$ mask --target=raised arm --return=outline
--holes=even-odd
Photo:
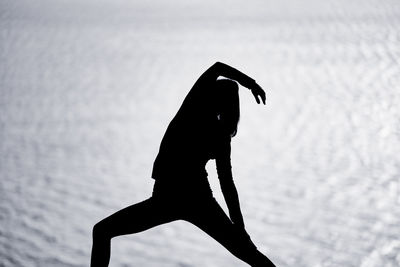
[[[209,83],[213,82],[220,76],[222,76],[236,81],[243,86],[250,89],[255,98],[257,103],[261,103],[259,97],[265,105],[266,98],[265,93],[263,89],[257,84],[255,80],[245,74],[234,68],[226,64],[219,62],[217,62],[204,72],[196,83]]]

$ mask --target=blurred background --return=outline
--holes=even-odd
[[[267,92],[267,106],[257,105],[248,90],[241,89],[241,119],[238,135],[234,138],[232,156],[234,174],[248,231],[259,248],[279,267],[299,266],[310,267],[347,266],[351,267],[400,266],[400,2],[396,0],[366,0],[196,1],[60,0],[20,1],[2,0],[0,4],[0,266],[89,266],[92,228],[97,221],[126,206],[148,198],[152,190],[151,168],[164,132],[188,91],[201,73],[216,61],[226,62],[253,77]],[[135,235],[114,238],[110,266],[176,267],[193,266],[247,266],[194,226],[181,220]],[[213,161],[206,165],[216,198],[222,201]]]

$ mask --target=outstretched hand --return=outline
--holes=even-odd
[[[264,105],[266,104],[266,95],[264,90],[256,83],[250,89],[253,95],[254,96],[257,103],[260,104],[260,97]]]

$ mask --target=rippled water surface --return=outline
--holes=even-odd
[[[242,114],[239,131],[233,142],[234,173],[248,230],[257,245],[279,266],[298,266],[311,267],[334,266],[400,266],[400,2],[394,0],[340,1],[209,1],[152,1],[152,7],[146,1],[16,1],[2,0],[0,8],[0,266],[89,266],[92,227],[99,220],[121,208],[147,198],[152,191],[151,167],[165,129],[192,84],[207,67],[218,60],[232,65],[252,76],[267,90],[268,106],[257,106],[246,89],[241,90]],[[111,266],[246,266],[200,230],[185,222],[175,222],[135,235],[113,239]],[[213,162],[207,166],[216,198],[222,202]]]

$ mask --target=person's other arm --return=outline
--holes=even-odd
[[[230,142],[230,136],[226,136],[222,142],[221,146],[216,156],[216,164],[218,176],[222,192],[229,211],[229,215],[233,223],[243,229],[244,229],[244,224],[243,217],[241,212],[238,194],[233,180],[232,170],[230,156],[231,151]]]

